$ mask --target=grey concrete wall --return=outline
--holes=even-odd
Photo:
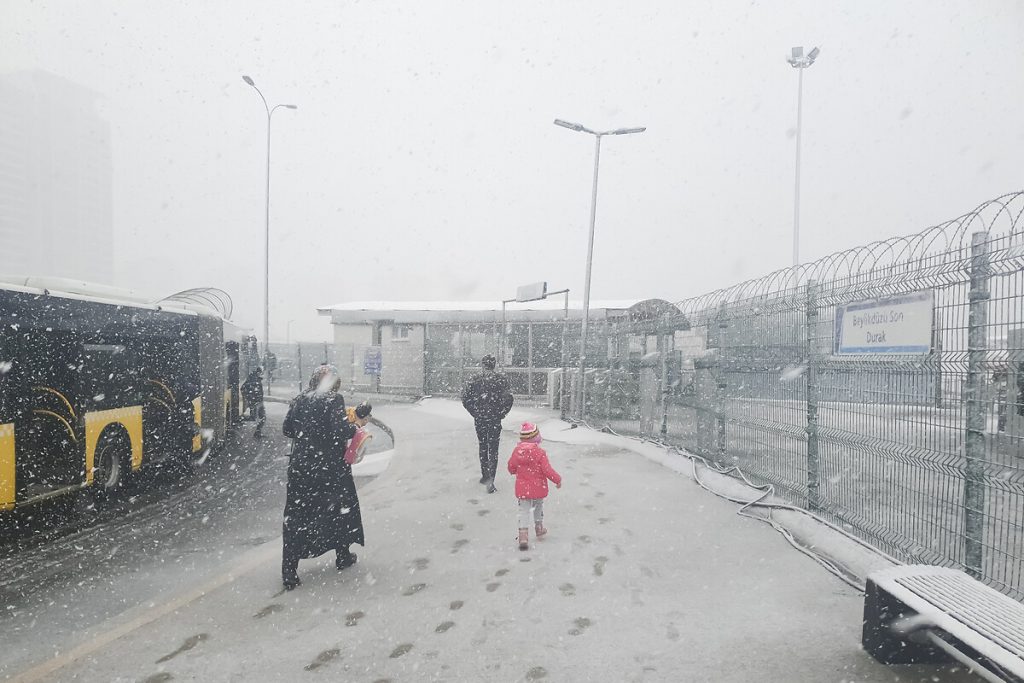
[[[380,382],[382,391],[424,394],[424,364],[425,330],[422,324],[395,325],[385,324],[381,326],[382,370]],[[404,327],[409,332],[405,338],[396,336],[396,327]]]

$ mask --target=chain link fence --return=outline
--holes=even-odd
[[[320,365],[326,363],[338,366],[338,351],[334,344],[326,342],[305,342],[277,343],[271,342],[268,347],[273,357],[269,364],[269,381],[265,380],[271,389],[285,387],[297,393],[304,389],[313,370]]]
[[[757,482],[772,484],[779,495],[814,512],[902,560],[958,567],[1018,599],[1024,598],[1024,213],[1024,192],[998,198],[965,215],[914,235],[881,241],[676,304],[681,313],[607,329],[608,368],[587,372],[586,420],[626,433],[662,439],[727,466],[737,465]],[[854,305],[914,299],[931,301],[931,339],[919,353],[839,353]]]

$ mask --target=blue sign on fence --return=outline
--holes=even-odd
[[[378,346],[372,346],[365,349],[363,366],[365,375],[381,375],[382,359],[381,348]]]
[[[915,355],[928,354],[931,350],[934,314],[934,297],[931,290],[902,295],[863,301],[857,301],[835,307],[835,354],[849,356],[879,354]]]

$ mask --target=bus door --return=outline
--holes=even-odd
[[[198,370],[198,357],[193,345],[195,335],[191,328],[176,325],[160,335],[147,337],[138,346],[136,355],[140,376],[140,388],[143,404],[143,442],[147,457],[159,458],[190,453],[195,432],[192,400],[199,395]]]
[[[235,341],[226,341],[225,346],[227,389],[229,393],[227,397],[226,414],[227,426],[230,427],[237,424],[240,418],[239,407],[240,362],[239,343]]]
[[[84,482],[84,430],[82,416],[83,408],[80,377],[83,362],[81,341],[75,332],[43,327],[22,327],[9,340],[13,355],[9,375],[7,403],[15,425],[16,455],[16,481],[19,500]]]

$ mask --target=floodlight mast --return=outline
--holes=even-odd
[[[800,192],[800,162],[802,123],[802,79],[804,70],[812,65],[820,52],[819,47],[815,47],[805,56],[802,45],[791,48],[791,53],[787,60],[791,67],[799,70],[798,85],[798,105],[796,137],[795,189],[794,196],[793,258],[792,263],[794,269],[800,265],[799,234]]]

